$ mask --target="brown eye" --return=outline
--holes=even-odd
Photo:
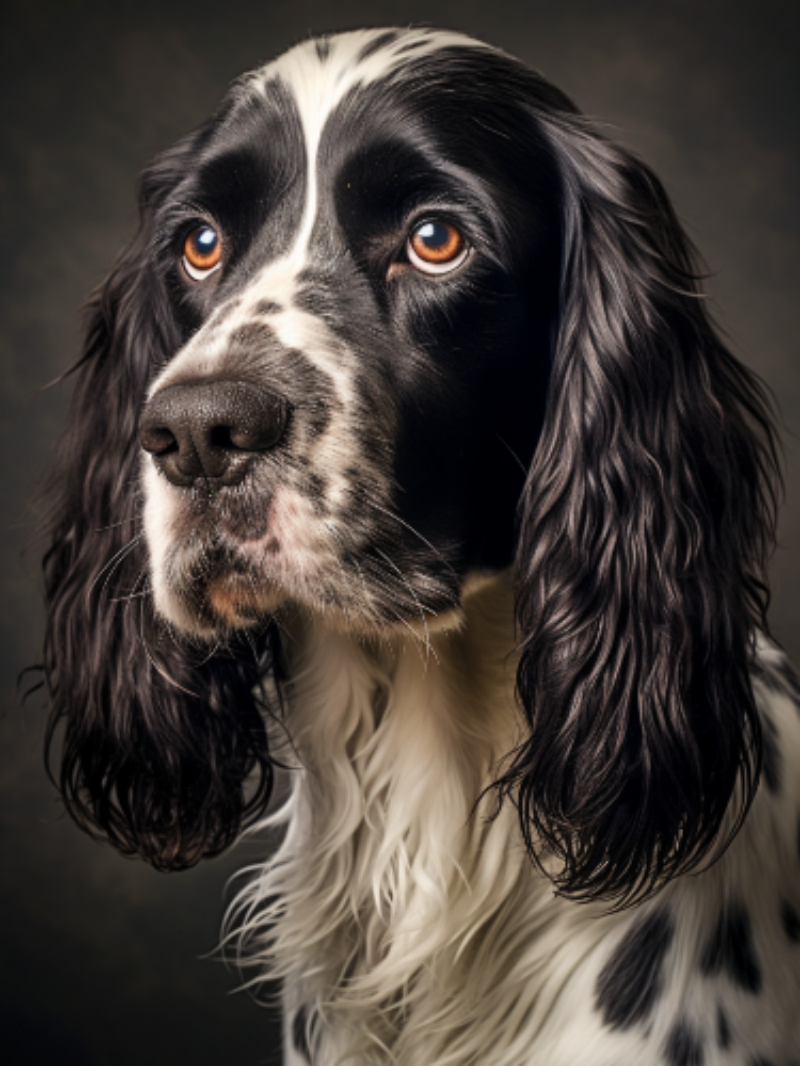
[[[183,266],[189,276],[195,280],[202,281],[221,266],[222,244],[219,234],[213,227],[204,224],[194,229],[186,238],[183,249]]]
[[[464,237],[456,227],[438,218],[420,223],[412,232],[407,243],[407,253],[410,263],[425,274],[441,274],[450,272],[463,263],[469,252],[469,247]]]

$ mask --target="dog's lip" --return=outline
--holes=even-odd
[[[279,590],[292,584],[291,578],[295,570],[308,570],[311,558],[295,559],[297,544],[292,552],[291,531],[281,527],[273,495],[260,518],[258,530],[243,528],[247,522],[238,516],[227,516],[218,513],[206,515],[194,530],[190,541],[175,557],[176,590],[206,600],[216,595],[224,605],[232,601],[260,603],[264,596],[274,599]]]
[[[269,582],[262,582],[255,586],[248,576],[234,570],[214,575],[208,583],[205,592],[205,599],[213,614],[231,626],[251,624],[274,612],[284,600],[285,596],[278,587]]]
[[[251,627],[272,614],[286,602],[289,593],[276,570],[274,574],[245,555],[240,548],[227,541],[203,547],[196,546],[194,552],[173,570],[169,584],[174,596],[194,623],[191,627],[193,631],[202,632],[206,637],[222,631]]]

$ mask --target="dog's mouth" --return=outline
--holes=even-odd
[[[340,615],[351,623],[383,620],[375,602],[374,585],[361,566],[349,565],[347,560],[367,556],[370,532],[365,526],[358,529],[329,513],[320,514],[314,500],[285,485],[279,485],[269,493],[260,492],[257,503],[244,494],[228,498],[223,494],[186,500],[154,580],[156,610],[185,634],[204,639],[214,639],[233,630],[256,627],[290,604],[330,615]]]
[[[174,542],[161,567],[160,580],[154,581],[155,605],[158,613],[187,636],[204,641],[216,641],[238,630],[257,629],[281,614],[299,609],[340,629],[374,636],[399,630],[425,634],[458,607],[461,592],[452,570],[434,560],[404,560],[397,544],[363,530],[349,528],[330,517],[307,515],[301,498],[281,489],[271,498],[260,536],[247,538],[235,534],[236,523],[228,523],[221,514],[213,525],[207,515],[189,538]]]
[[[184,564],[180,574],[172,574],[171,590],[180,601],[183,608],[182,615],[188,615],[193,621],[193,628],[199,635],[253,627],[277,611],[287,597],[277,583],[266,579],[263,571],[239,551],[218,541],[199,553],[188,565]]]
[[[218,496],[190,501],[180,523],[184,535],[176,535],[163,563],[160,594],[155,601],[160,612],[179,628],[197,636],[218,636],[220,632],[256,626],[279,609],[288,600],[302,592],[303,579],[321,578],[318,556],[318,532],[289,492],[277,490],[257,505],[242,495],[228,499]]]

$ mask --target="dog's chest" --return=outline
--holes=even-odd
[[[704,1048],[704,1066],[740,1061],[713,1030],[726,1010],[734,1021],[760,1005],[727,982],[702,971],[703,929],[713,930],[719,907],[717,884],[733,884],[742,851],[753,848],[748,829],[710,877],[686,879],[635,911],[616,916],[558,899],[524,853],[515,810],[508,804],[498,813],[486,787],[516,739],[512,646],[498,601],[486,598],[461,630],[432,636],[430,644],[381,650],[323,633],[308,634],[294,665],[289,726],[303,769],[295,773],[292,795],[278,818],[286,826],[283,846],[252,889],[251,902],[263,908],[255,925],[266,967],[284,978],[289,1047],[303,1048],[315,1066],[333,1066],[346,1053],[357,1066],[431,1066],[636,1066],[660,1062],[669,1047]],[[752,912],[756,919],[760,891],[753,881]],[[771,816],[766,798],[756,813],[759,819]]]
[[[391,649],[377,649],[318,632],[304,635],[304,651],[293,664],[290,729],[303,769],[295,775],[293,793],[282,814],[287,829],[283,845],[259,884],[261,899],[273,899],[268,963],[284,977],[287,1009],[316,1046],[315,1063],[328,1064],[348,1047],[357,1053],[356,1062],[432,1063],[449,1054],[457,1064],[481,1061],[480,1044],[491,1040],[497,1063],[528,1063],[532,1036],[550,1031],[566,984],[576,985],[576,1013],[593,1011],[588,969],[576,966],[602,940],[604,924],[584,909],[555,902],[549,883],[529,864],[511,805],[499,811],[489,787],[501,761],[518,740],[510,602],[506,587],[493,587],[472,601],[465,626]]]

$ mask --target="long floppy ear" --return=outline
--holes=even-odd
[[[748,672],[757,627],[766,628],[765,563],[773,544],[780,475],[769,403],[757,379],[728,352],[715,332],[697,285],[697,260],[659,181],[646,166],[599,135],[584,117],[566,112],[541,118],[561,167],[565,217],[562,308],[546,422],[521,503],[517,577],[517,620],[521,651],[517,690],[531,730],[499,786],[516,800],[528,849],[563,894],[578,899],[604,898],[620,906],[642,898],[725,842],[740,824],[759,782],[761,735]]]
[[[140,513],[138,419],[149,380],[181,344],[163,281],[151,262],[154,208],[184,172],[189,139],[159,159],[142,179],[140,231],[92,300],[86,342],[57,467],[49,485],[50,546],[44,560],[47,612],[43,667],[53,706],[47,736],[47,764],[74,819],[92,835],[106,837],[125,854],[138,854],[160,869],[182,869],[229,846],[242,826],[262,813],[271,792],[272,772],[260,702],[256,694],[269,653],[269,630],[242,650],[229,647],[214,654],[183,648],[153,614]]]

